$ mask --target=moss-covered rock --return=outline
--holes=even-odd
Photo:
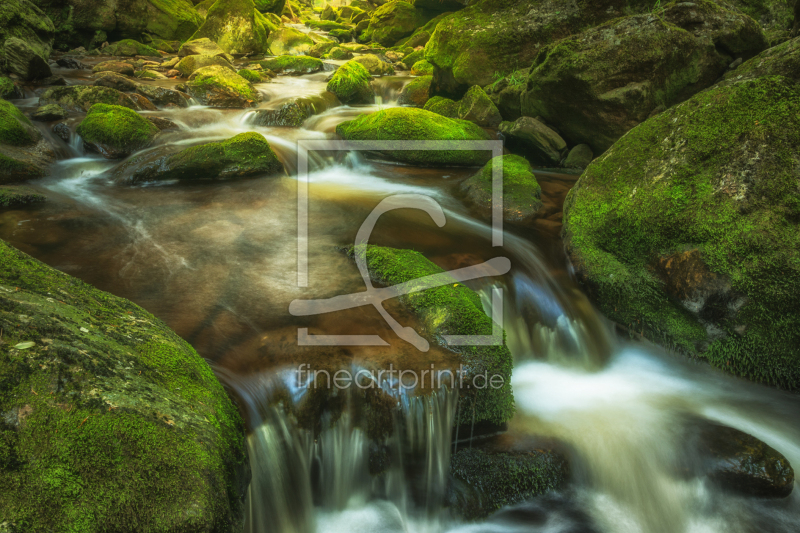
[[[500,376],[503,382],[502,386],[481,388],[466,387],[460,388],[460,395],[465,405],[474,405],[474,423],[486,422],[501,424],[509,420],[514,412],[514,401],[510,383],[512,358],[507,346],[450,346],[444,340],[443,335],[492,335],[492,321],[484,312],[479,296],[471,289],[453,281],[442,286],[410,293],[400,297],[401,302],[422,322],[424,329],[421,333],[430,342],[442,345],[459,355],[466,373],[463,383],[471,383],[474,376],[487,373],[489,377]],[[412,287],[418,278],[441,273],[445,271],[416,251],[374,246],[361,245],[351,250],[350,255],[359,255],[366,261],[371,279],[374,283],[386,286],[408,284]],[[457,424],[471,423],[473,419],[473,410],[463,409]]]
[[[371,85],[372,77],[365,67],[352,59],[337,69],[327,86],[327,90],[335,95],[342,103],[349,104],[369,104],[374,103],[374,92]]]
[[[255,7],[262,13],[271,13],[279,15],[282,13],[287,5],[287,0],[255,0]]]
[[[416,29],[424,25],[431,17],[424,10],[415,8],[413,4],[402,0],[387,3],[377,9],[373,14],[367,31],[373,41],[387,47],[395,45],[402,38],[412,34]]]
[[[218,0],[209,9],[204,23],[190,39],[197,39],[205,37],[215,42],[228,53],[264,53],[268,50],[267,40],[270,32],[274,27],[255,7],[253,0]]]
[[[122,169],[120,174],[125,176],[124,181],[132,183],[155,181],[220,179],[228,179],[280,174],[284,174],[284,167],[264,137],[255,131],[237,135],[225,141],[208,143],[184,149],[177,153],[148,160],[132,161],[125,164],[134,171],[126,175],[126,169]]]
[[[519,69],[505,76],[497,76],[497,80],[485,88],[486,93],[498,109],[498,110],[505,121],[514,121],[522,116],[522,108],[521,99],[526,90],[529,69]]]
[[[563,164],[564,168],[576,169],[580,169],[582,170],[589,166],[594,158],[593,152],[589,146],[585,144],[579,145],[572,148],[566,158]]]
[[[331,41],[327,42],[316,43],[307,53],[307,55],[314,58],[321,58],[327,54],[332,49],[339,46],[337,42]]]
[[[160,57],[160,53],[154,48],[132,39],[126,39],[110,45],[103,50],[104,53],[115,56],[145,56]]]
[[[566,154],[567,144],[560,135],[540,120],[529,117],[522,117],[514,122],[502,122],[499,127],[499,131],[504,135],[508,146],[513,150],[524,154],[535,163],[543,165],[558,165]]]
[[[24,94],[20,88],[9,78],[4,76],[0,76],[0,98],[8,100],[9,99],[18,99],[24,97]]]
[[[5,413],[0,425],[1,461],[0,466],[0,515],[33,531],[79,531],[88,533],[135,528],[141,531],[236,531],[242,528],[243,502],[249,478],[242,418],[206,362],[184,341],[153,316],[132,303],[99,290],[43,264],[0,241],[0,283],[3,287],[0,323],[4,333],[0,361],[0,412]]]
[[[522,114],[529,116],[540,116],[550,123],[557,125],[562,135],[572,144],[589,144],[596,153],[602,153],[627,131],[647,119],[654,110],[669,107],[712,85],[737,57],[749,58],[766,48],[766,40],[758,24],[738,11],[707,0],[699,0],[692,3],[680,2],[669,4],[655,17],[648,15],[633,16],[615,20],[549,46],[538,56],[531,69],[526,93],[522,96]],[[576,102],[580,102],[580,110],[576,111]]]
[[[364,54],[356,57],[352,60],[359,63],[367,69],[371,75],[376,76],[390,75],[394,73],[394,69],[391,64],[383,60],[375,54]]]
[[[648,12],[654,7],[651,0],[597,0],[566,5],[557,0],[495,0],[478,2],[443,18],[438,24],[425,49],[425,58],[435,66],[435,83],[440,91],[459,97],[474,84],[484,87],[493,82],[496,73],[504,75],[529,66],[545,45],[601,23],[635,11]]]
[[[67,117],[67,112],[60,106],[56,104],[49,104],[47,105],[41,106],[31,113],[31,119],[36,121],[45,122],[49,122],[57,120],[61,120]]]
[[[450,118],[458,118],[458,102],[442,96],[434,96],[424,104],[424,110]]]
[[[279,56],[284,55],[302,55],[307,53],[315,44],[308,35],[292,27],[284,26],[275,31],[271,32],[267,41],[269,52],[273,55]]]
[[[136,73],[136,77],[140,79],[152,80],[167,79],[167,77],[159,72],[151,69],[145,69]]]
[[[52,150],[39,132],[23,114],[12,104],[4,100],[0,100],[0,183],[3,184],[43,177],[47,172],[48,165],[54,161],[55,155]]]
[[[101,86],[74,86],[53,87],[45,91],[40,97],[39,105],[58,104],[68,110],[77,111],[88,111],[92,105],[99,103],[122,106],[137,110],[142,108],[141,104],[126,94],[112,88]]]
[[[130,63],[123,61],[104,61],[96,65],[92,68],[93,73],[106,72],[113,72],[127,76],[133,76],[135,72],[134,66]]]
[[[424,49],[420,49],[410,53],[403,57],[403,62],[409,67],[411,67],[418,62],[424,60]]]
[[[135,151],[149,146],[159,130],[151,123],[129,108],[114,105],[96,104],[91,106],[85,118],[78,126],[76,130],[83,140],[86,147],[101,154],[105,157],[110,159],[126,157]]]
[[[313,28],[317,30],[326,31],[330,31],[336,29],[346,30],[350,30],[353,28],[349,25],[337,22],[329,21],[322,20],[322,21],[311,20],[306,23],[306,26]]]
[[[334,29],[329,31],[329,35],[334,38],[338,40],[339,42],[344,43],[352,41],[353,37],[353,29]]]
[[[187,41],[180,46],[178,50],[178,56],[183,57],[195,55],[222,56],[225,57],[227,54],[217,43],[206,37]]]
[[[24,116],[20,110],[10,102],[4,100],[0,100],[0,144],[15,146],[26,146],[36,143],[41,137],[28,118]]]
[[[224,56],[204,55],[190,55],[182,58],[174,67],[174,69],[179,71],[182,76],[187,77],[189,76],[197,70],[201,68],[215,65],[233,70],[233,66]]]
[[[650,339],[710,363],[719,368],[755,381],[800,391],[799,341],[800,245],[797,223],[800,218],[800,198],[795,171],[800,137],[800,87],[783,77],[764,77],[707,90],[637,126],[588,167],[565,201],[564,232],[566,247],[581,279],[605,315]]]
[[[249,123],[270,127],[301,127],[306,120],[312,116],[342,104],[335,95],[329,92],[325,92],[319,95],[289,99],[276,109],[259,109],[252,112],[249,116]]]
[[[18,76],[22,79],[28,81],[42,79],[52,76],[51,70],[46,60],[36,53],[35,49],[26,42],[16,37],[7,38],[2,49],[2,55],[4,59],[4,69]]]
[[[143,84],[136,87],[136,91],[139,95],[143,96],[155,105],[161,108],[185,108],[189,106],[187,99],[184,94],[178,91],[164,87]]]
[[[29,0],[4,0],[0,7],[0,51],[8,39],[16,38],[24,42],[41,60],[46,61],[49,57],[52,50],[55,28],[52,22],[41,9]]]
[[[347,60],[353,58],[353,51],[337,46],[330,49],[330,50],[325,57],[332,60]]]
[[[779,75],[800,83],[800,37],[794,39],[768,49],[725,74],[721,83],[725,84],[736,83],[743,80],[772,75]]]
[[[415,108],[392,108],[361,116],[354,120],[341,123],[336,129],[336,133],[347,140],[390,140],[397,141],[418,140],[441,141],[490,140],[490,136],[483,130],[471,122],[454,119],[447,119],[434,113]],[[381,150],[381,155],[393,160],[410,164],[429,166],[446,165],[469,166],[484,165],[490,157],[487,151],[456,150]]]
[[[323,63],[320,59],[308,56],[294,56],[284,55],[259,62],[263,69],[268,69],[279,74],[299,75],[308,74],[323,70]]]
[[[263,83],[264,79],[261,74],[254,70],[246,69],[241,69],[237,71],[237,74],[245,79],[251,83]]]
[[[743,12],[759,22],[766,34],[770,46],[774,46],[788,40],[794,19],[793,9],[793,2],[788,2],[780,0],[731,0],[731,3]]]
[[[150,41],[149,44],[158,51],[165,52],[169,54],[174,54],[179,50],[180,46],[180,41],[168,41],[161,39],[155,38]]]
[[[477,86],[472,86],[458,103],[458,118],[471,121],[480,126],[485,127],[497,127],[502,122],[502,118],[497,108],[481,87]]]
[[[405,85],[398,99],[398,103],[402,105],[413,105],[419,107],[423,107],[430,98],[431,88],[433,80],[433,76],[423,76],[415,79]]]
[[[230,68],[218,66],[208,66],[197,70],[191,75],[187,84],[189,94],[201,104],[213,107],[230,108],[243,108],[256,106],[261,100],[261,95],[252,85],[249,81],[240,76]]]
[[[460,188],[469,203],[475,206],[484,218],[491,220],[493,203],[492,202],[493,174],[494,165],[498,164],[502,171],[503,199],[503,219],[508,222],[525,223],[533,220],[542,206],[541,197],[541,188],[537,181],[530,164],[525,158],[515,155],[503,155],[488,162],[481,171],[461,183]]]
[[[134,92],[139,83],[123,75],[110,71],[104,71],[97,73],[95,81],[93,83],[94,86],[108,87],[123,92]]]
[[[0,207],[18,207],[45,202],[48,197],[27,186],[11,185],[0,186]]]
[[[433,65],[427,61],[423,59],[423,60],[418,61],[411,66],[411,75],[416,76],[428,76],[433,74]]]

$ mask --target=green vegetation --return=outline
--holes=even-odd
[[[525,158],[515,155],[504,155],[499,157],[502,168],[503,200],[503,217],[505,221],[515,222],[530,221],[542,206],[541,197],[541,188],[537,181],[530,164]],[[475,175],[461,183],[461,189],[469,201],[479,209],[486,218],[491,218],[493,174],[493,166],[498,158],[494,158],[488,163]]]
[[[34,143],[41,137],[33,127],[29,119],[22,114],[12,103],[4,100],[0,100],[0,144],[15,146],[26,146]]]
[[[458,102],[442,96],[434,96],[424,104],[424,110],[450,118],[458,118]]]
[[[195,71],[191,76],[187,85],[189,94],[202,104],[222,108],[243,108],[256,106],[261,100],[261,96],[251,83],[228,67],[214,65],[201,68]]]
[[[7,186],[0,186],[0,207],[17,207],[47,201],[46,197],[33,189],[23,186],[5,185]],[[3,459],[0,459],[1,464]]]
[[[173,67],[180,72],[183,77],[188,77],[198,69],[209,66],[215,66],[226,67],[232,70],[233,66],[225,57],[200,54],[201,55],[190,55],[183,58]]]
[[[126,39],[110,45],[103,51],[109,55],[120,56],[138,56],[136,55],[146,56],[161,57],[160,53],[155,48],[141,43],[132,39]]]
[[[589,166],[565,202],[564,230],[567,248],[591,295],[609,318],[651,339],[748,379],[792,390],[800,389],[797,334],[800,324],[797,302],[800,291],[800,232],[796,231],[800,212],[800,193],[794,172],[800,140],[800,89],[785,78],[774,76],[711,89],[646,121],[631,131]],[[710,279],[710,289],[703,285],[667,292],[676,281],[659,276],[659,265],[678,254],[694,254],[700,279]],[[709,289],[699,313],[691,311],[681,303]]]
[[[374,102],[374,94],[371,84],[372,77],[365,67],[355,61],[349,61],[337,69],[327,86],[327,90],[335,95],[343,103],[367,104]]]
[[[237,74],[248,81],[252,83],[259,83],[263,82],[262,76],[257,72],[253,70],[246,69],[242,69],[238,71],[237,70]]]
[[[139,109],[138,104],[125,94],[115,89],[101,86],[74,86],[51,87],[40,96],[40,105],[53,104],[58,104],[66,109],[76,111],[87,111],[95,104],[99,103],[127,107],[131,109]]]
[[[411,80],[403,89],[399,98],[399,103],[403,105],[413,105],[419,107],[424,106],[429,99],[433,80],[433,76],[422,76]]]
[[[411,66],[411,74],[414,76],[423,76],[432,75],[434,68],[432,64],[424,60],[420,60]]]
[[[265,53],[268,49],[267,40],[270,32],[276,28],[267,18],[256,9],[253,0],[218,0],[208,8],[205,23],[191,36],[191,40],[205,37],[216,43],[226,52],[231,54],[240,53]]]
[[[319,71],[323,69],[323,63],[320,59],[308,56],[296,56],[285,55],[269,59],[259,62],[262,68],[271,70],[276,73],[295,74],[307,74]]]
[[[158,130],[151,122],[143,118],[136,112],[128,108],[120,106],[103,104],[94,104],[76,130],[86,143],[96,146],[100,152],[109,157],[122,157],[151,144]]]

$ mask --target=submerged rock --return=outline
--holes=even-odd
[[[92,105],[99,103],[122,106],[136,110],[143,109],[142,104],[130,96],[112,88],[100,86],[75,86],[57,87],[46,90],[40,97],[40,105],[57,104],[68,110],[75,111],[88,111]]]
[[[483,130],[471,122],[454,119],[448,119],[434,113],[415,108],[390,108],[378,112],[360,116],[356,119],[339,124],[336,129],[336,133],[346,140],[380,140],[403,141],[413,140],[446,141],[489,140],[490,136]],[[484,165],[489,158],[489,153],[485,151],[457,150],[388,150],[380,150],[381,155],[393,160],[410,164],[427,166],[448,165],[467,166]]]
[[[514,122],[504,122],[500,124],[499,130],[506,138],[508,145],[513,149],[518,150],[526,155],[535,163],[547,165],[558,165],[566,153],[567,145],[563,138],[557,133],[539,120],[529,117],[522,117]]]
[[[566,198],[564,209],[564,240],[577,274],[602,312],[614,321],[641,332],[646,338],[707,361],[716,367],[751,380],[800,391],[800,272],[794,267],[800,259],[800,200],[795,163],[800,145],[800,86],[777,75],[712,88],[647,120],[629,132],[589,166]]]
[[[100,104],[95,104],[90,109],[83,121],[79,125],[76,131],[82,138],[86,147],[101,154],[105,157],[110,159],[123,158],[137,150],[149,147],[159,130],[153,124],[129,108],[114,105]]]
[[[485,219],[491,219],[492,210],[493,168],[496,161],[502,166],[503,220],[510,222],[530,222],[536,215],[543,205],[541,201],[541,188],[538,183],[529,162],[522,157],[514,155],[503,155],[488,162],[480,172],[461,183],[460,188],[467,200],[477,208]]]
[[[217,0],[209,9],[204,23],[190,39],[207,38],[215,42],[226,52],[232,54],[264,53],[268,50],[267,41],[271,28],[271,23],[256,9],[252,0]]]
[[[430,98],[431,88],[433,80],[433,76],[422,76],[413,80],[404,87],[398,99],[398,103],[402,105],[413,105],[419,107],[423,107]]]
[[[0,207],[18,207],[32,204],[41,203],[47,201],[47,197],[30,187],[13,185],[0,186]]]
[[[261,100],[261,95],[248,81],[229,68],[218,66],[209,66],[196,70],[190,77],[187,85],[189,95],[203,105],[224,108],[244,108],[256,106]]]
[[[338,68],[327,85],[327,91],[335,95],[343,104],[369,104],[374,103],[374,92],[371,85],[372,77],[366,68],[356,61],[349,61]]]
[[[117,172],[122,181],[133,183],[153,181],[218,179],[228,179],[280,174],[284,173],[284,167],[263,136],[255,131],[237,135],[225,141],[207,143],[185,149],[177,153],[159,157],[153,160],[146,160],[150,157],[147,153],[143,158],[135,158]]]
[[[258,62],[264,69],[268,69],[278,74],[301,75],[317,72],[323,70],[323,63],[320,59],[308,56],[294,56],[285,55]]]
[[[244,447],[244,423],[208,364],[182,339],[153,316],[131,302],[108,294],[47,266],[0,241],[0,301],[0,326],[3,330],[3,348],[0,352],[0,381],[4,386],[0,401],[1,484],[3,488],[2,520],[15,522],[32,531],[69,530],[91,533],[123,529],[187,531],[238,531],[242,527],[245,495],[249,481],[249,466]]]
[[[521,98],[522,115],[540,116],[549,123],[557,125],[563,137],[573,144],[588,144],[599,155],[631,128],[645,120],[658,109],[667,108],[714,84],[736,58],[748,59],[766,48],[766,40],[758,24],[738,11],[709,0],[669,3],[657,16],[639,15],[614,20],[570,38],[551,44],[538,55],[531,68],[526,91]]]

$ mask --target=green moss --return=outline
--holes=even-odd
[[[424,60],[424,50],[419,50],[411,53],[403,57],[403,61],[409,68],[418,62]]]
[[[10,78],[2,76],[0,76],[0,98],[7,99],[14,98],[18,98],[21,96],[21,92]]]
[[[323,66],[323,62],[317,58],[306,56],[296,56],[285,55],[269,59],[259,62],[262,67],[277,73],[298,74],[306,74],[316,72],[322,70]]]
[[[326,31],[330,32],[332,30],[347,30],[351,31],[352,27],[348,25],[332,21],[323,21],[311,20],[306,22],[306,26],[313,28],[317,30]]]
[[[453,279],[451,283],[438,287],[411,293],[400,297],[403,304],[419,318],[425,329],[421,334],[430,340],[444,344],[442,335],[492,335],[492,320],[484,313],[479,296],[472,290]],[[503,376],[503,386],[498,388],[461,388],[460,393],[465,405],[474,406],[475,423],[485,421],[499,424],[508,421],[514,413],[514,402],[510,384],[512,358],[507,346],[446,346],[451,350],[459,354],[467,374],[463,383],[472,383],[472,376],[487,373],[490,378],[496,375]],[[363,245],[351,250],[351,254],[358,254],[366,260],[372,280],[386,286],[408,283],[413,287],[413,280],[445,271],[416,251]],[[461,417],[456,423],[471,423],[473,414],[471,408],[462,410]]]
[[[800,199],[795,172],[800,144],[800,88],[782,77],[767,77],[708,90],[636,127],[588,167],[565,203],[565,238],[573,260],[604,315],[656,341],[690,355],[706,359],[719,368],[753,380],[793,390],[800,389],[799,345],[800,245]],[[698,316],[666,294],[663,281],[651,269],[653,259],[696,248],[711,273],[730,283],[732,291],[744,299],[718,316]],[[708,325],[722,332],[724,339],[709,335]]]
[[[425,60],[421,60],[411,65],[411,74],[414,76],[427,76],[433,74],[433,65]]]
[[[190,39],[208,38],[215,42],[228,53],[264,53],[268,50],[267,41],[270,32],[276,27],[256,9],[252,0],[217,0],[208,10],[205,22]]]
[[[228,67],[214,66],[208,66],[196,70],[189,79],[188,86],[189,94],[201,103],[215,107],[237,107],[241,108],[255,106],[261,100],[261,96],[251,83]]]
[[[268,41],[268,47],[271,54],[276,55],[294,55],[306,53],[314,46],[314,41],[306,34],[294,28],[288,27],[282,27],[275,31],[271,32]]]
[[[392,108],[369,114],[363,115],[354,120],[345,122],[337,126],[336,133],[347,140],[450,140],[454,141],[467,140],[487,140],[491,137],[482,129],[470,122],[454,119],[443,119],[440,115],[415,108]],[[489,152],[464,150],[460,151],[431,150],[425,151],[409,150],[401,151],[383,150],[381,154],[394,160],[416,165],[455,165],[462,166],[483,165],[489,158]]]
[[[144,165],[133,173],[131,181],[136,182],[159,180],[179,180],[224,179],[262,175],[272,175],[283,172],[283,166],[267,141],[260,133],[249,132],[237,135],[223,142],[214,142],[188,148],[172,155],[161,158],[156,164]]]
[[[530,164],[525,158],[515,155],[499,156],[502,167],[503,201],[503,216],[506,221],[518,222],[530,220],[542,206],[541,197],[541,188],[537,181]],[[490,218],[492,204],[493,166],[497,157],[484,166],[482,170],[472,177],[462,182],[461,189],[467,195],[468,199]]]
[[[372,77],[365,67],[354,61],[349,61],[337,69],[327,86],[327,90],[337,96],[342,103],[372,103],[374,100],[374,93],[371,86]]]
[[[0,144],[4,144],[12,146],[25,146],[35,143],[38,139],[35,130],[33,130],[30,120],[26,117],[11,103],[4,100],[0,100]]]
[[[199,69],[205,67],[214,65],[231,69],[233,69],[233,67],[227,59],[223,57],[202,54],[186,56],[177,63],[174,68],[180,72],[182,76],[187,77]]]
[[[5,207],[15,207],[44,202],[47,198],[33,189],[23,186],[2,186],[0,189],[0,206]],[[3,459],[0,459],[1,464]]]
[[[353,31],[350,29],[333,29],[329,31],[330,36],[335,38],[342,42],[350,42],[353,38]]]
[[[427,101],[424,106],[424,110],[450,118],[458,118],[458,102],[442,96],[435,96]]]
[[[161,57],[161,54],[155,48],[141,43],[132,39],[126,39],[111,45],[104,50],[105,54],[117,56],[135,56],[139,55],[144,56]]]
[[[353,52],[347,49],[337,46],[329,50],[325,57],[329,59],[336,60],[347,60],[353,58]]]
[[[424,106],[429,99],[433,80],[433,76],[422,76],[411,80],[403,89],[399,98],[399,103],[403,105],[414,105],[420,107]]]
[[[248,81],[252,83],[261,83],[263,80],[260,74],[253,70],[246,69],[242,69],[238,71],[237,70],[237,74]]]
[[[372,40],[384,46],[393,46],[402,38],[410,35],[418,28],[426,23],[430,18],[424,10],[416,9],[413,4],[402,0],[384,4],[373,13],[367,31],[371,36]]]
[[[157,319],[130,302],[107,294],[46,266],[0,242],[0,284],[10,291],[0,298],[0,321],[8,348],[0,352],[0,410],[9,414],[0,427],[4,452],[0,466],[0,515],[32,531],[94,532],[135,529],[142,532],[204,530],[222,533],[240,527],[245,463],[243,421],[206,363],[182,340]],[[23,340],[35,343],[22,351],[12,348]],[[21,321],[16,313],[25,313],[27,319]]]
[[[48,88],[40,97],[40,105],[58,104],[67,109],[77,111],[88,111],[91,106],[98,103],[127,107],[131,109],[138,109],[138,105],[123,93],[113,88],[98,86],[65,86]]]
[[[159,130],[150,122],[131,109],[120,106],[101,104],[93,104],[83,121],[78,126],[76,131],[86,142],[107,147],[113,150],[128,153],[149,146]]]
[[[158,36],[164,39],[183,41],[189,39],[203,23],[203,19],[194,8],[192,2],[184,0],[147,0],[152,8],[148,10],[145,32]],[[155,41],[151,44],[157,49],[172,53],[172,46],[159,39],[160,43]]]

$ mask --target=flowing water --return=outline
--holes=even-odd
[[[251,431],[248,440],[253,476],[247,503],[248,532],[581,532],[795,532],[800,530],[800,493],[775,502],[725,494],[687,467],[693,452],[685,447],[685,428],[697,418],[715,421],[749,432],[783,453],[795,466],[800,465],[800,403],[797,397],[741,381],[661,352],[653,346],[620,340],[572,281],[558,238],[561,202],[576,177],[542,172],[538,176],[545,192],[545,219],[526,231],[506,228],[503,248],[492,248],[491,230],[459,202],[458,183],[475,169],[422,169],[366,160],[360,155],[311,154],[309,184],[309,285],[297,287],[297,140],[329,138],[337,123],[394,103],[403,78],[383,78],[379,89],[384,106],[333,107],[310,119],[299,129],[254,126],[251,112],[194,108],[153,112],[174,121],[181,129],[160,136],[155,149],[228,138],[244,131],[258,131],[268,139],[289,171],[287,176],[225,182],[120,186],[112,179],[114,163],[84,152],[79,140],[62,146],[51,176],[34,185],[47,191],[52,201],[37,207],[0,211],[0,237],[44,262],[112,293],[133,300],[164,320],[214,365],[218,375],[238,399]],[[518,412],[508,428],[512,434],[548,437],[564,443],[574,478],[568,489],[500,512],[479,524],[463,524],[449,516],[445,503],[452,445],[470,446],[467,434],[453,435],[458,396],[450,389],[409,391],[385,381],[377,384],[397,401],[392,436],[377,446],[364,433],[357,396],[344,395],[341,417],[323,422],[321,432],[304,429],[270,398],[280,389],[296,403],[311,392],[296,376],[300,362],[340,368],[455,368],[456,356],[437,346],[425,354],[399,340],[372,307],[310,317],[294,317],[287,312],[291,301],[363,291],[363,282],[354,264],[339,249],[351,245],[362,222],[384,196],[402,193],[429,195],[443,207],[448,222],[440,229],[425,213],[402,209],[382,216],[369,242],[418,250],[445,269],[462,268],[502,255],[512,259],[512,271],[504,277],[467,283],[488,299],[493,287],[505,289],[504,323],[516,366],[512,380]],[[279,106],[287,96],[314,96],[324,92],[324,73],[258,85],[265,96],[264,108]],[[389,345],[328,349],[298,346],[298,327],[315,334],[379,334]],[[394,301],[385,306],[402,324],[415,324],[414,318]],[[370,475],[375,457],[387,460],[381,475]]]

